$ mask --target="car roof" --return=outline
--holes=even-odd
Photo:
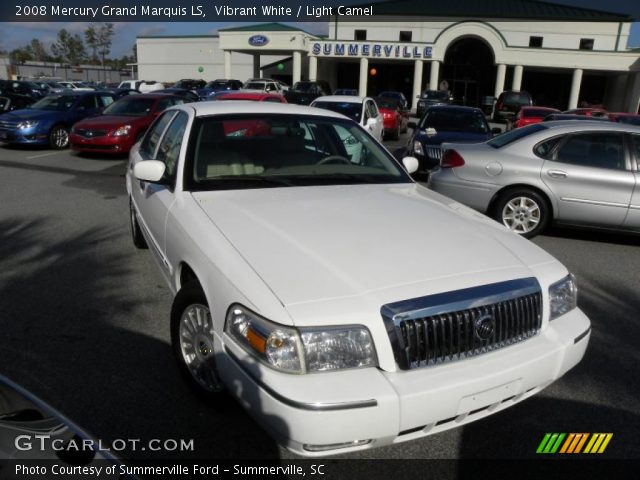
[[[558,130],[581,131],[598,129],[596,130],[627,131],[632,130],[640,132],[640,126],[633,125],[607,121],[597,120],[584,120],[580,121],[572,120],[555,120],[551,121],[547,121],[541,124],[551,130]]]
[[[223,115],[240,113],[241,114],[274,114],[297,115],[304,115],[330,117],[337,119],[345,119],[346,117],[338,113],[327,110],[310,107],[301,105],[269,102],[254,102],[227,100],[229,101],[200,102],[185,104],[171,107],[171,109],[176,109],[186,111],[195,111],[196,116]]]
[[[241,100],[243,99],[248,100],[259,100],[272,97],[277,98],[284,98],[282,94],[275,93],[253,92],[247,91],[240,91],[236,92],[228,92],[220,96],[226,100]]]
[[[471,113],[471,112],[475,113],[482,112],[479,108],[466,106],[454,105],[447,105],[442,104],[438,105],[433,105],[428,108],[429,111],[436,111],[443,110],[457,112],[467,112]]]
[[[366,100],[369,99],[373,100],[369,97],[365,97],[349,95],[329,95],[316,98],[314,101],[332,102],[339,103],[362,103]]]

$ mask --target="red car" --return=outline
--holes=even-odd
[[[568,110],[561,113],[568,114],[581,115],[593,117],[608,117],[608,113],[606,110],[599,108],[594,108],[588,107],[590,108],[579,108]]]
[[[509,130],[513,128],[519,128],[526,125],[542,122],[547,115],[561,112],[557,109],[545,107],[523,106],[516,115],[513,122],[507,122],[507,129]]]
[[[609,119],[615,122],[636,125],[640,125],[640,115],[631,113],[621,112],[611,113],[610,111],[609,115]]]
[[[247,92],[234,92],[226,93],[216,97],[216,100],[220,101],[223,100],[240,100],[264,102],[283,103],[288,103],[283,95],[274,93],[267,93]]]
[[[154,119],[164,110],[171,106],[184,103],[183,99],[174,95],[158,94],[138,94],[124,97],[108,106],[100,115],[87,118],[75,124],[71,130],[69,139],[71,147],[74,151],[85,152],[122,154],[128,152],[135,143],[140,139]]]
[[[380,97],[375,99],[379,110],[383,117],[384,133],[384,137],[390,137],[395,140],[399,139],[400,134],[406,132],[408,128],[409,116],[408,110],[402,107],[397,100],[389,98],[380,98]]]

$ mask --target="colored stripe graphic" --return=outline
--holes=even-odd
[[[601,454],[604,452],[612,438],[613,433],[568,433],[546,433],[538,446],[536,453],[541,454],[553,454],[557,453],[564,454],[578,454],[582,453],[589,454]]]

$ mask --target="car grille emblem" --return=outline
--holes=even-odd
[[[476,335],[480,340],[484,341],[489,339],[492,335],[494,331],[495,327],[495,320],[493,316],[488,314],[484,314],[477,318],[475,322],[475,331]]]

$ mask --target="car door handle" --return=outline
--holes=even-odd
[[[547,172],[548,176],[552,177],[553,178],[558,178],[558,179],[567,177],[567,173],[563,171],[559,170],[548,170]]]

